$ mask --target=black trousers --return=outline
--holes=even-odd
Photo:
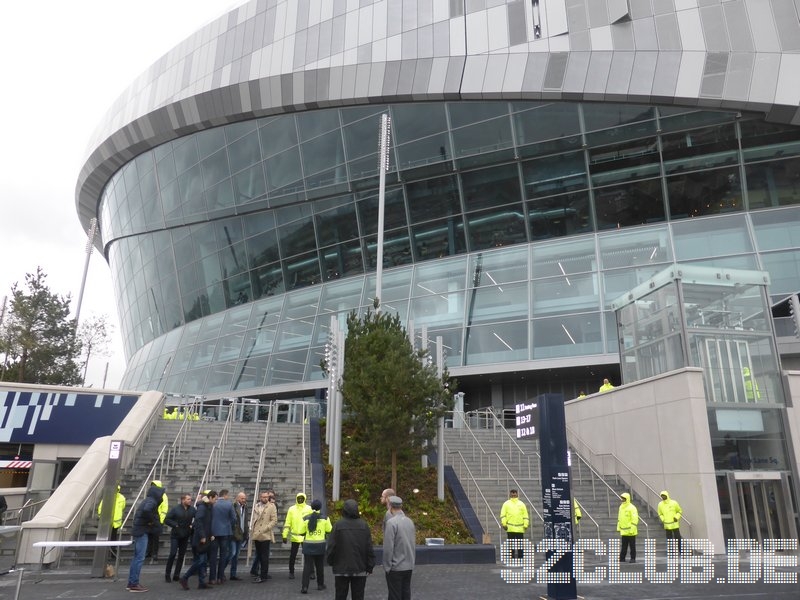
[[[289,561],[289,570],[290,574],[294,574],[295,570],[295,564],[298,553],[300,546],[301,542],[291,542],[291,545]]]
[[[677,540],[678,555],[680,554],[682,545],[682,537],[679,528],[674,529],[665,529],[665,533],[668,545],[668,551],[669,549],[669,540],[673,539]]]
[[[352,600],[364,600],[365,594],[365,589],[367,576],[335,576],[335,600],[347,600],[348,590],[350,591]]]
[[[508,540],[524,540],[524,532],[507,532],[507,536]],[[520,547],[515,550],[512,545],[511,554],[511,558],[523,558],[523,552],[520,541]]]
[[[255,541],[254,543],[258,560],[258,566],[256,567],[255,562],[251,570],[251,574],[256,574],[254,570],[258,570],[257,576],[258,574],[264,581],[268,575],[270,554],[270,550],[271,540],[266,540],[264,541]]]
[[[174,578],[178,578],[185,558],[189,537],[179,539],[175,537],[170,537],[170,551],[166,565],[165,574],[168,578],[172,571],[174,564]]]
[[[308,588],[310,579],[313,571],[316,570],[316,579],[318,587],[324,585],[324,554],[312,555],[304,554],[304,562],[301,585],[304,590]]]
[[[621,536],[620,562],[624,561],[629,547],[630,549],[631,560],[636,560],[636,536]]]
[[[404,571],[392,571],[386,572],[386,577],[388,592],[388,600],[411,600],[411,586],[412,570]]]
[[[157,560],[159,551],[159,540],[160,534],[156,534],[148,533],[148,544],[147,548],[146,557],[151,557]]]

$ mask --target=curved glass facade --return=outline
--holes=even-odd
[[[451,368],[538,361],[551,366],[566,357],[617,354],[615,326],[609,303],[672,261],[770,271],[776,297],[794,290],[800,265],[800,215],[788,205],[800,204],[800,136],[797,129],[733,113],[612,104],[512,102],[451,102],[327,109],[248,121],[199,132],[162,145],[127,163],[105,187],[101,208],[102,229],[120,304],[125,350],[131,360],[122,386],[130,388],[158,387],[172,392],[199,393],[303,384],[322,378],[318,365],[331,315],[373,304],[377,231],[377,115],[388,110],[392,117],[392,159],[387,181],[383,306],[444,337]]]

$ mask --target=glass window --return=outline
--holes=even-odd
[[[296,114],[297,126],[301,141],[305,141],[319,136],[327,132],[334,130],[338,130],[340,126],[339,113],[338,109],[327,109]]]
[[[283,264],[287,290],[296,289],[316,284],[321,281],[320,268],[318,256],[316,251],[296,256],[290,259],[285,260]]]
[[[750,215],[758,248],[761,251],[800,247],[800,208],[792,208],[783,210],[765,211],[755,212]]]
[[[343,165],[345,161],[341,135],[338,129],[337,130],[305,142],[300,146],[303,163],[303,169],[306,176],[308,176],[328,170],[339,165]]]
[[[212,129],[208,129],[197,133],[195,137],[197,141],[199,156],[201,160],[224,148],[226,142],[223,127],[217,127]]]
[[[238,364],[233,381],[233,389],[249,389],[263,386],[266,375],[266,371],[269,359],[269,355],[259,355],[248,358]]]
[[[532,248],[532,275],[534,279],[545,277],[589,272],[597,270],[597,264],[595,248],[595,241],[593,237],[584,237],[582,238],[543,244],[534,244]]]
[[[278,117],[266,123],[259,129],[262,151],[262,156],[269,157],[279,153],[291,147],[296,146],[298,142],[297,131],[294,117],[290,115],[286,115]]]
[[[315,239],[314,227],[311,215],[307,216],[302,219],[283,225],[279,229],[279,240],[281,251],[281,256],[285,258],[316,249],[317,245]]]
[[[257,126],[257,121],[253,120],[247,120],[234,123],[224,126],[225,135],[229,143],[240,138],[251,132],[256,130]]]
[[[283,271],[280,262],[274,262],[272,263],[264,264],[253,270],[251,280],[255,297],[271,296],[277,294],[281,294],[285,292],[285,284],[283,276]]]
[[[687,168],[699,168],[727,162],[733,163],[737,161],[738,144],[733,123],[732,123],[662,135],[662,152],[666,172],[674,172],[685,164]],[[688,159],[703,156],[706,162],[692,161],[686,164]]]
[[[592,231],[592,222],[588,191],[584,191],[526,201],[526,207],[530,231],[531,239],[534,240],[565,236]]]
[[[586,166],[583,152],[572,152],[523,162],[523,176],[526,198],[542,197],[587,188]]]
[[[407,184],[409,210],[412,223],[417,223],[437,218],[461,213],[460,203],[457,183],[454,176],[445,176]]]
[[[328,246],[332,244],[358,238],[359,233],[354,204],[350,203],[328,211],[316,214],[314,218],[320,246]]]
[[[749,208],[755,209],[800,204],[800,157],[763,163],[749,164],[745,167],[747,182]]]
[[[666,226],[659,226],[636,231],[618,232],[604,234],[598,237],[602,270],[621,268],[673,262],[669,234]]]
[[[580,126],[577,103],[557,103],[542,104],[531,107],[531,103],[512,103],[512,110],[517,111],[512,116],[514,124],[517,144],[521,146],[538,143],[547,140],[562,138],[580,133]]]
[[[577,315],[567,315],[537,319],[532,320],[532,343],[534,359],[543,359],[570,356],[579,356],[603,353],[603,344],[601,332],[601,318],[599,313],[590,313]]]
[[[597,220],[597,226],[599,230],[646,224],[665,220],[663,199],[660,179],[656,179],[630,183],[623,185],[595,189],[595,204]]]
[[[610,307],[613,302],[625,295],[638,285],[649,280],[655,275],[664,269],[664,264],[655,265],[624,269],[606,270],[602,272],[604,292],[604,304],[606,308]]]
[[[454,290],[463,290],[466,284],[465,277],[466,260],[462,257],[440,262],[435,264],[421,265],[415,269],[412,295],[441,294]]]
[[[797,292],[800,279],[800,251],[794,250],[764,254],[760,255],[763,266],[770,274],[770,286],[769,290],[771,295],[776,295],[791,294]]]
[[[695,221],[691,220],[673,223],[672,228],[677,262],[688,260],[709,257],[730,253],[752,252],[753,248],[744,217],[737,215]]]
[[[205,187],[210,187],[215,184],[230,176],[230,170],[228,166],[228,157],[225,151],[220,151],[202,161],[201,165],[203,173],[203,180],[205,183]]]
[[[360,305],[363,290],[364,282],[363,278],[353,278],[345,281],[329,283],[324,286],[318,312],[323,313],[343,313],[348,314],[355,307]]]
[[[168,154],[157,163],[156,169],[160,185],[163,189],[165,185],[174,180],[177,175],[174,160],[172,154]]]
[[[605,103],[585,103],[580,105],[583,110],[584,120],[587,131],[606,129],[610,128],[619,129],[626,125],[652,120],[655,118],[655,108],[647,106]]]
[[[392,231],[388,231],[384,233],[384,267],[392,267],[401,265],[410,264],[413,260],[408,230],[404,228]],[[377,262],[377,236],[372,235],[364,238],[364,247],[367,263],[370,269],[376,268]]]
[[[410,295],[410,288],[413,269],[409,268],[399,268],[385,272],[382,281],[382,295],[381,300],[382,304],[402,301],[408,299]],[[364,294],[361,305],[372,306],[375,293],[376,283],[376,278],[375,274],[371,274],[366,277]]]
[[[309,350],[306,348],[304,349],[272,355],[267,374],[266,385],[277,385],[302,381]]]
[[[401,145],[411,141],[416,141],[434,134],[448,130],[444,103],[409,103],[407,104],[393,105],[391,109],[392,117],[392,138],[396,140],[397,145]],[[377,139],[377,124],[376,122],[374,139]]]
[[[389,230],[407,226],[406,210],[402,187],[396,187],[391,189],[386,189],[384,203],[384,230]],[[358,194],[358,209],[362,228],[365,235],[377,233],[378,209],[378,194],[373,191]]]
[[[344,127],[343,132],[345,146],[348,160],[352,160],[366,156],[374,155],[374,165],[377,169],[378,159],[378,137],[380,120],[377,116],[373,119],[365,119],[351,124]],[[374,144],[365,143],[365,140],[375,140]],[[390,138],[390,145],[394,142]]]
[[[533,309],[534,315],[538,317],[547,314],[560,314],[599,309],[599,293],[598,276],[594,274],[571,276],[563,275],[559,277],[537,280],[532,283]]]
[[[254,131],[231,143],[228,148],[230,163],[232,172],[237,172],[258,162],[261,160],[258,132]]]
[[[337,279],[363,273],[364,269],[360,241],[356,239],[332,246],[329,246],[320,250],[324,277],[324,281]]]
[[[467,324],[492,323],[523,319],[527,320],[529,316],[528,283],[517,283],[494,286],[486,286],[474,288],[467,293],[469,301],[468,312],[466,320]]]
[[[518,170],[516,164],[511,164],[463,173],[461,177],[464,201],[465,206],[467,211],[476,210],[489,207],[495,207],[516,202],[521,199]]]
[[[295,349],[303,347],[307,348],[312,338],[312,334],[314,325],[313,318],[302,318],[282,322],[279,326],[276,340],[275,351]]]
[[[450,117],[450,123],[453,128],[457,128],[475,123],[486,121],[503,116],[508,116],[509,108],[506,102],[455,102],[446,104]]]
[[[617,182],[628,181],[650,177],[659,176],[660,172],[658,149],[656,138],[645,138],[613,145],[593,148],[589,151],[590,168],[593,185],[604,185]]]
[[[266,197],[266,186],[263,172],[262,165],[259,163],[239,173],[232,178],[233,187],[235,191],[235,204],[241,205]],[[222,185],[226,185],[228,190],[230,189],[230,182],[226,182]],[[219,199],[216,203],[219,204]],[[233,199],[230,203],[233,204]]]
[[[741,134],[741,144],[743,149],[774,145],[779,147],[787,142],[797,144],[797,127],[786,124],[765,122],[763,119],[748,119],[746,118],[741,120],[740,124]]]
[[[213,366],[209,369],[208,378],[205,385],[205,392],[226,391],[231,390],[231,382],[236,369],[236,362],[222,363],[215,362]]]
[[[470,247],[472,251],[505,246],[526,242],[525,219],[521,203],[516,206],[512,204],[494,209],[471,213],[466,216],[469,229]]]
[[[499,118],[452,130],[454,156],[458,157],[485,153],[510,147],[513,143],[511,131],[511,124],[508,116]]]
[[[454,289],[446,293],[422,296],[418,296],[411,299],[411,305],[409,311],[409,318],[413,320],[416,328],[425,325],[430,326],[434,325],[445,326],[463,325],[464,319],[464,291]],[[419,286],[415,286],[415,290],[419,290]]]
[[[176,169],[179,174],[184,172],[197,163],[199,159],[198,154],[196,140],[195,136],[186,136],[188,137],[177,140],[173,142],[173,152]]]
[[[465,335],[465,354],[464,361],[466,365],[475,364],[497,363],[526,360],[528,356],[527,322],[517,322],[515,323],[496,323],[491,325],[475,326],[467,329]]]
[[[277,233],[273,228],[255,236],[248,238],[246,242],[249,268],[255,268],[277,261],[279,257]]]
[[[448,161],[452,156],[452,152],[450,146],[450,138],[446,131],[445,132],[397,146],[396,149],[398,168],[403,170],[421,167],[434,163]],[[436,169],[440,171],[443,169]]]
[[[528,249],[518,247],[470,255],[469,276],[468,287],[496,286],[518,281],[526,281],[528,268]]]
[[[743,204],[738,167],[709,171],[703,171],[668,177],[667,184],[671,217],[676,219],[739,211],[743,210]]]
[[[459,216],[414,226],[411,233],[413,240],[415,255],[420,260],[425,260],[461,254],[466,252],[466,246],[463,223],[460,214]]]
[[[659,125],[663,132],[668,132],[703,127],[707,127],[712,124],[719,123],[732,124],[737,117],[737,112],[707,111],[701,111],[680,107],[674,107],[658,106],[660,116]]]
[[[302,178],[301,165],[299,151],[298,147],[292,147],[285,151],[271,157],[265,161],[265,165],[268,183],[268,189],[272,192],[280,192],[293,189]]]

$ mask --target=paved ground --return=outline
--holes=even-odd
[[[430,565],[416,567],[412,581],[412,599],[417,600],[519,599],[532,600],[547,595],[547,585],[534,583],[512,584],[503,581],[504,565]],[[632,584],[613,584],[606,582],[589,585],[578,585],[578,594],[585,599],[692,600],[724,598],[728,600],[800,600],[800,584],[766,584],[760,581],[752,584],[687,584],[683,583],[663,584],[644,583]],[[261,584],[254,584],[247,580],[230,582],[209,590],[198,590],[196,577],[189,581],[192,589],[185,593],[177,583],[167,584],[163,578],[163,566],[144,566],[141,583],[151,589],[149,593],[137,595],[146,598],[232,598],[238,600],[305,599],[320,600],[333,598],[333,581],[330,571],[326,572],[328,590],[318,592],[313,581],[308,595],[300,595],[300,579],[289,580],[287,568],[277,565],[272,568],[273,579]],[[96,599],[106,600],[129,599],[134,596],[125,590],[127,570],[124,566],[121,571],[122,578],[116,581],[89,577],[89,567],[81,567],[42,572],[24,571],[19,598],[27,600]],[[382,600],[387,597],[386,584],[382,572],[378,571],[367,580],[366,600]],[[12,572],[0,578],[0,600],[14,600],[18,575]],[[623,565],[621,571],[625,573],[644,573],[644,564]],[[715,575],[726,575],[726,562],[715,559]],[[800,570],[796,566],[777,570],[797,574]]]

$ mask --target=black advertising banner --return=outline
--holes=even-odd
[[[573,576],[573,555],[572,548],[573,540],[570,479],[563,398],[562,394],[545,394],[537,397],[534,401],[538,406],[544,527],[543,539],[565,542],[568,549],[554,564],[550,569],[550,573],[569,573],[569,583],[547,583],[548,597],[557,600],[573,600],[577,598],[576,582]],[[545,557],[549,560],[554,552],[547,552]]]

